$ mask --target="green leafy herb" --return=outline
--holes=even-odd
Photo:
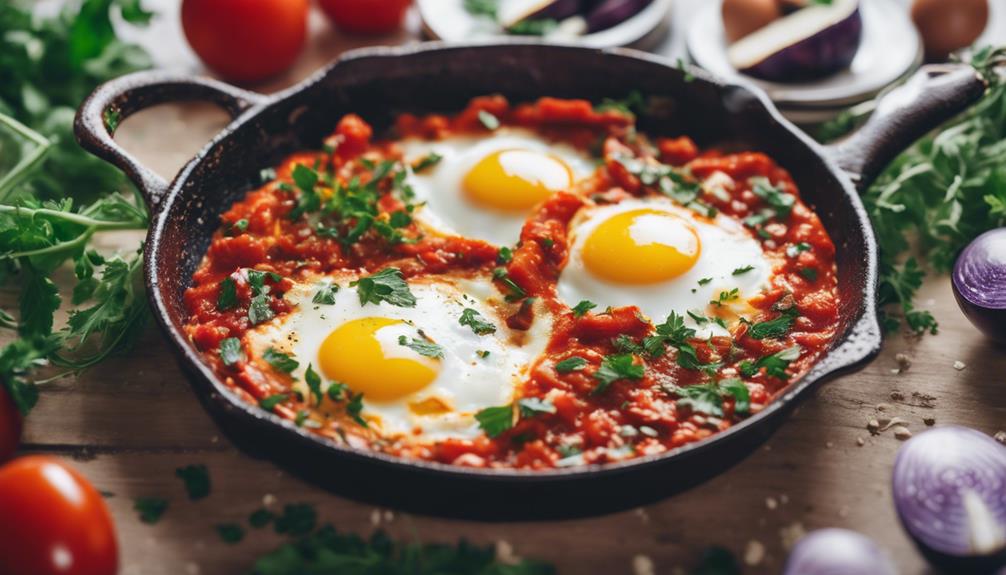
[[[695,412],[702,413],[718,417],[723,417],[723,396],[730,396],[734,398],[736,414],[746,414],[750,410],[749,391],[744,383],[736,379],[729,379],[718,382],[670,388],[669,391],[679,396],[678,406],[690,409]]]
[[[288,354],[278,351],[270,347],[263,354],[262,358],[275,369],[284,373],[290,373],[296,369],[299,365],[298,361]]]
[[[220,282],[217,303],[217,310],[224,311],[232,309],[238,305],[236,286],[236,282],[229,277]]]
[[[326,395],[333,401],[339,402],[343,400],[348,392],[348,387],[344,384],[340,382],[332,382],[326,391]]]
[[[712,278],[708,277],[706,277],[698,280],[698,285],[700,286],[704,286],[712,282]]]
[[[752,265],[748,265],[736,269],[731,273],[734,276],[742,275],[754,270],[756,268]]]
[[[748,335],[755,339],[780,338],[788,334],[797,315],[795,308],[792,308],[775,319],[756,323],[751,325],[748,330]]]
[[[550,18],[538,18],[536,19],[525,19],[507,28],[507,32],[514,35],[535,36],[543,36],[554,30],[558,25],[558,21]]]
[[[473,15],[487,16],[495,19],[497,11],[497,0],[464,0],[463,5],[466,11]]]
[[[402,274],[398,268],[389,267],[369,276],[361,278],[350,283],[350,287],[356,287],[361,305],[366,305],[367,303],[378,304],[383,301],[398,307],[412,307],[416,306],[416,300]]]
[[[507,264],[511,262],[513,257],[513,252],[511,248],[504,246],[499,249],[496,260],[498,264],[503,265]]]
[[[740,297],[738,288],[734,288],[728,291],[721,291],[716,300],[711,300],[710,304],[720,307],[725,303],[736,300]]]
[[[271,307],[268,293],[263,293],[252,297],[248,309],[247,316],[252,325],[257,325],[273,319],[275,315]]]
[[[415,338],[411,338],[401,335],[398,339],[398,344],[407,347],[419,354],[427,357],[436,358],[444,358],[443,347],[431,341]]]
[[[660,193],[693,210],[708,217],[716,215],[716,209],[699,200],[703,192],[701,185],[685,172],[672,166],[646,161],[639,158],[628,156],[619,156],[614,159],[631,174],[637,177],[643,186]]]
[[[224,339],[220,342],[219,351],[219,355],[224,365],[231,366],[238,362],[245,360],[245,355],[242,349],[240,339],[232,337]]]
[[[637,90],[632,90],[625,98],[618,100],[608,98],[604,98],[601,103],[595,106],[595,111],[602,112],[613,110],[629,116],[634,116],[638,113],[645,112],[647,106],[646,101],[641,92]]]
[[[527,297],[527,294],[525,290],[511,279],[504,268],[495,268],[493,275],[494,278],[504,284],[509,293],[506,295],[505,299],[509,302],[518,301]]]
[[[490,356],[490,352],[487,350],[476,350],[476,355],[482,359],[488,358]]]
[[[286,504],[281,514],[274,519],[274,529],[276,533],[293,536],[303,536],[313,531],[317,523],[317,512],[312,505],[304,503]]]
[[[597,304],[587,300],[581,300],[577,305],[572,308],[572,312],[574,316],[578,318],[583,316],[591,310],[596,308]]]
[[[465,308],[462,313],[459,320],[460,325],[469,326],[476,335],[488,335],[496,332],[496,326],[489,322],[476,310],[472,308]]]
[[[791,258],[796,258],[799,254],[812,249],[811,245],[805,242],[800,242],[795,244],[789,245],[786,250],[787,256]]]
[[[798,270],[799,275],[807,280],[812,283],[817,281],[819,273],[817,269],[811,268],[802,268]]]
[[[617,354],[607,356],[603,359],[599,368],[594,374],[594,378],[597,382],[592,394],[597,395],[602,393],[614,382],[622,379],[637,380],[643,377],[645,369],[643,365],[636,364],[632,354]]]
[[[487,130],[494,131],[500,127],[500,122],[496,116],[489,112],[481,109],[478,113],[478,119]]]
[[[272,512],[264,508],[260,508],[249,515],[248,523],[255,529],[261,529],[265,527],[274,520],[275,516]]]
[[[259,406],[266,411],[272,411],[277,406],[285,402],[289,399],[289,395],[285,393],[271,395],[259,401]]]
[[[588,361],[582,357],[576,356],[572,356],[555,364],[554,367],[557,372],[561,374],[569,373],[575,371],[581,370],[588,365]]]
[[[549,400],[531,397],[519,399],[517,403],[521,418],[529,418],[541,413],[550,414],[556,413],[556,408]]]
[[[240,542],[244,539],[245,533],[244,529],[239,525],[230,523],[216,525],[216,529],[219,536],[224,543],[232,545]]]
[[[476,413],[475,418],[478,422],[479,426],[490,438],[494,438],[511,429],[514,424],[514,417],[513,406],[509,404],[503,406],[486,408]]]
[[[791,363],[799,358],[803,349],[799,346],[793,346],[776,353],[763,357],[754,362],[746,360],[739,365],[739,370],[744,377],[752,377],[764,368],[767,375],[783,380],[789,380],[789,375],[785,372]]]
[[[141,522],[148,524],[156,524],[162,517],[168,507],[168,501],[162,498],[150,497],[142,497],[134,499],[134,510],[138,512]]]
[[[442,155],[435,152],[430,152],[413,165],[413,171],[416,173],[420,173],[438,164],[442,159]]]
[[[334,305],[336,300],[336,294],[340,288],[335,284],[328,284],[322,283],[317,286],[317,290],[312,299],[312,302],[321,305]]]
[[[211,481],[208,469],[205,465],[199,464],[196,464],[176,469],[175,475],[182,480],[189,498],[194,501],[207,497],[211,491]]]
[[[320,406],[324,396],[321,389],[322,383],[321,377],[315,372],[312,365],[308,364],[305,373],[305,381],[316,401],[316,406]]]
[[[356,423],[364,427],[368,427],[367,421],[362,417],[363,403],[363,393],[349,393],[349,400],[346,405],[346,412]]]

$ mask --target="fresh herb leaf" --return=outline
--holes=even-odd
[[[574,316],[578,318],[583,316],[591,310],[596,308],[597,304],[587,300],[581,300],[577,305],[572,308],[572,312]]]
[[[430,152],[413,165],[412,168],[415,173],[420,173],[436,165],[442,160],[443,156],[435,152]]]
[[[802,348],[797,345],[783,350],[779,352],[761,358],[754,362],[748,361],[742,362],[739,366],[739,370],[744,377],[751,377],[757,374],[761,369],[765,369],[767,375],[783,380],[788,380],[789,376],[786,371],[792,361],[796,361],[800,356],[802,352]]]
[[[176,469],[175,475],[182,480],[190,500],[199,500],[208,496],[211,491],[211,482],[208,469],[205,465],[200,464],[196,464]]]
[[[168,501],[162,498],[152,497],[141,497],[134,500],[134,510],[138,512],[141,522],[148,524],[156,524],[162,518],[168,507]]]
[[[308,364],[305,373],[305,381],[316,401],[316,406],[320,406],[324,396],[321,389],[322,382],[321,378],[314,370],[312,365]]]
[[[288,354],[278,351],[270,347],[263,354],[262,358],[275,369],[284,373],[290,373],[296,369],[299,365],[298,361]]]
[[[244,529],[239,525],[231,523],[224,524],[218,524],[216,527],[217,533],[223,542],[230,545],[236,544],[242,541],[245,535]]]
[[[750,409],[750,395],[747,387],[740,379],[726,379],[719,382],[719,387],[721,392],[734,398],[734,409],[737,414],[747,414]]]
[[[339,286],[335,284],[330,284],[322,283],[317,286],[317,290],[312,299],[312,302],[321,305],[334,305],[336,300],[336,294],[339,290]]]
[[[810,282],[816,282],[819,274],[817,269],[811,268],[800,268],[798,271],[799,275]]]
[[[371,303],[376,305],[385,302],[398,307],[415,307],[416,300],[402,274],[398,268],[389,267],[369,276],[361,278],[350,283],[350,287],[356,287],[361,305]]]
[[[795,308],[792,308],[775,319],[756,323],[751,325],[748,330],[748,335],[754,339],[780,338],[788,334],[797,315]]]
[[[801,242],[787,246],[786,253],[788,257],[792,258],[796,258],[799,254],[812,249],[811,245],[805,242]]]
[[[281,514],[274,519],[274,529],[277,534],[293,536],[303,536],[313,531],[317,523],[317,512],[312,505],[304,503],[286,504]]]
[[[496,260],[499,265],[503,265],[507,264],[511,262],[513,257],[513,252],[511,248],[504,246],[499,249]]]
[[[224,365],[230,366],[241,361],[245,361],[246,357],[242,349],[240,339],[233,337],[224,339],[220,342],[219,351],[219,355]]]
[[[275,516],[269,509],[260,508],[249,515],[248,521],[251,526],[256,529],[260,529],[265,527],[274,520]]]
[[[513,406],[508,404],[503,406],[493,407],[486,408],[476,413],[475,418],[478,422],[479,426],[490,438],[494,438],[511,429],[514,425]]]
[[[643,365],[637,365],[632,354],[617,354],[607,356],[603,359],[599,368],[594,374],[594,378],[597,382],[592,394],[597,395],[601,394],[613,383],[621,379],[637,380],[642,378],[645,370]]]
[[[588,361],[582,357],[576,356],[572,356],[555,364],[554,368],[558,373],[563,374],[581,370],[588,365]]]
[[[517,400],[518,408],[521,418],[529,418],[541,413],[550,414],[556,413],[556,407],[547,399],[529,397]]]
[[[465,308],[462,313],[459,320],[460,325],[469,326],[476,335],[488,335],[496,332],[496,326],[489,322],[476,310],[472,308]]]
[[[399,345],[407,347],[419,354],[426,357],[437,358],[444,358],[443,347],[431,341],[414,338],[410,339],[403,335],[398,338]]]
[[[276,407],[289,399],[289,394],[283,393],[271,395],[259,401],[259,406],[266,411],[271,411]]]
[[[237,306],[238,302],[236,287],[236,281],[229,277],[221,281],[219,285],[219,291],[217,301],[217,309],[221,311],[230,310]]]
[[[754,270],[756,268],[752,265],[747,265],[733,270],[732,275],[735,276],[742,275]]]
[[[250,302],[247,314],[247,316],[252,325],[257,325],[273,319],[275,315],[271,307],[268,294],[264,293],[253,297]]]
[[[362,417],[363,403],[363,393],[350,393],[349,394],[349,400],[346,405],[346,412],[355,422],[364,427],[368,427],[367,421]]]

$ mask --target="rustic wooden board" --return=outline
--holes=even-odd
[[[220,433],[198,404],[157,330],[151,326],[132,352],[78,376],[51,382],[26,427],[24,450],[68,456],[103,491],[109,492],[124,555],[124,575],[233,574],[246,572],[253,557],[278,545],[282,539],[268,531],[253,532],[238,546],[224,545],[213,530],[216,523],[244,520],[267,499],[275,503],[312,502],[338,529],[365,534],[380,526],[401,538],[448,542],[461,538],[512,548],[515,554],[553,561],[565,573],[669,573],[693,563],[703,548],[718,544],[751,561],[750,573],[778,573],[789,543],[803,531],[828,526],[850,527],[869,535],[888,548],[905,575],[929,572],[897,524],[889,494],[890,468],[899,443],[890,432],[874,437],[865,429],[870,418],[902,416],[914,433],[926,428],[922,418],[935,417],[937,424],[964,424],[992,434],[1006,425],[1006,353],[977,334],[955,306],[947,278],[934,278],[926,285],[921,300],[941,321],[941,334],[921,339],[890,337],[881,356],[863,371],[830,382],[804,404],[767,446],[727,473],[691,491],[645,508],[593,519],[543,523],[474,523],[400,514],[339,498],[285,474],[272,464],[240,454]],[[126,121],[119,139],[143,160],[167,176],[227,122],[223,113],[205,105],[157,108]],[[337,40],[317,18],[313,32],[321,38],[293,73],[268,89],[289,84],[356,40]],[[214,493],[203,502],[189,503],[173,470],[195,462],[208,465],[214,482]],[[134,497],[165,496],[171,505],[163,520],[154,526],[142,525],[132,507]],[[146,40],[160,45],[179,45],[172,1],[161,2],[165,16]],[[192,68],[192,55],[180,49],[158,56],[172,68]],[[135,246],[138,234],[121,234],[100,238],[106,250]],[[913,364],[905,373],[897,374],[896,353],[907,353]],[[912,393],[932,395],[934,407],[925,407]],[[11,304],[11,293],[0,293],[0,304]],[[955,360],[967,365],[963,370],[954,369]],[[69,273],[56,278],[67,286]]]

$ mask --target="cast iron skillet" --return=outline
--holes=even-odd
[[[823,380],[862,365],[876,354],[882,341],[874,304],[877,273],[877,246],[858,194],[898,152],[931,128],[967,107],[985,91],[984,81],[971,70],[931,71],[921,81],[922,90],[906,97],[899,108],[878,118],[839,148],[821,147],[784,120],[760,90],[726,83],[697,70],[685,72],[662,59],[626,49],[599,50],[531,42],[499,44],[428,44],[353,51],[300,85],[274,96],[263,96],[210,80],[150,72],[121,77],[98,88],[83,104],[76,119],[76,135],[83,147],[124,170],[140,188],[154,217],[145,250],[147,287],[154,313],[201,401],[230,439],[252,454],[268,457],[300,475],[343,495],[413,512],[481,519],[555,518],[593,515],[640,505],[682,491],[729,468],[757,447],[782,423],[793,407]],[[472,97],[500,92],[515,102],[545,96],[588,98],[624,97],[633,89],[665,99],[659,110],[640,119],[640,129],[653,134],[690,135],[702,146],[725,144],[766,152],[792,173],[807,203],[816,210],[837,246],[841,333],[828,353],[812,370],[757,415],[713,437],[664,454],[609,465],[540,471],[471,469],[402,459],[344,446],[319,437],[235,397],[202,360],[182,329],[187,314],[182,296],[218,225],[218,215],[258,183],[260,169],[276,165],[289,152],[318,147],[342,115],[353,111],[374,124],[379,133],[398,112],[457,111]],[[180,100],[209,100],[232,114],[234,121],[181,170],[170,185],[113,142],[110,118],[124,118],[148,106]]]

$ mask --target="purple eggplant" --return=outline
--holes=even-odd
[[[597,3],[586,13],[587,29],[588,33],[597,32],[611,28],[629,19],[639,13],[650,4],[652,0],[603,0]]]

